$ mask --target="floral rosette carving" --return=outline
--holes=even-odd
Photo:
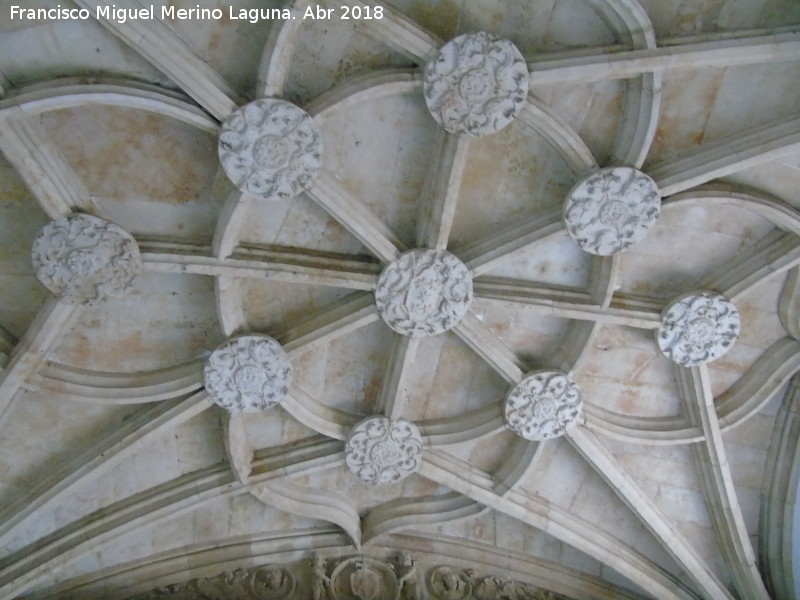
[[[645,173],[629,167],[615,167],[601,170],[584,178],[575,185],[568,194],[564,206],[564,221],[569,234],[585,252],[597,255],[610,255],[624,250],[643,239],[655,224],[660,214],[661,202],[659,190],[655,182]]]
[[[528,440],[539,441],[558,437],[564,434],[566,429],[576,424],[582,417],[582,392],[577,384],[562,371],[537,371],[527,376],[509,392],[505,404],[505,418],[508,425],[515,433]]]
[[[218,146],[219,156],[223,169],[232,182],[242,191],[256,197],[267,199],[281,199],[290,198],[309,188],[314,177],[321,165],[322,142],[320,132],[312,118],[300,108],[286,101],[274,99],[259,99],[236,110],[222,125]]]
[[[292,381],[293,371],[289,358],[279,343],[267,335],[248,335],[234,338],[224,343],[213,352],[207,360],[204,371],[205,387],[211,399],[220,406],[231,412],[251,413],[263,410],[279,404],[284,398]]]
[[[740,315],[733,303],[722,295],[707,291],[690,293],[679,298],[666,308],[662,315],[661,325],[657,335],[657,340],[660,350],[673,362],[686,367],[696,366],[710,362],[722,356],[729,351],[739,337],[741,325]]]
[[[460,322],[468,310],[473,298],[472,276],[465,264],[453,255],[445,251],[425,250],[412,250],[402,255],[386,267],[380,275],[375,292],[375,299],[380,316],[393,330],[404,335],[415,337],[437,335],[452,328]]]
[[[346,463],[352,472],[360,478],[372,484],[381,485],[394,483],[403,479],[417,470],[420,466],[423,449],[422,440],[417,426],[404,419],[393,420],[383,416],[367,417],[354,426],[347,439],[345,450]]]
[[[428,109],[435,120],[446,130],[452,133],[481,137],[495,133],[507,126],[521,111],[528,92],[529,76],[523,56],[513,43],[486,32],[478,32],[460,35],[443,46],[434,59],[427,63],[424,72],[423,92]]]
[[[35,240],[32,249],[32,260],[38,279],[50,290],[65,302],[72,304],[94,305],[107,299],[124,297],[129,291],[142,266],[138,245],[132,236],[118,225],[97,217],[84,214],[78,214],[52,221],[45,226]]]

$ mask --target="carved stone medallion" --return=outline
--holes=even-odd
[[[399,596],[399,584],[396,574],[388,564],[366,557],[353,557],[345,560],[338,564],[331,575],[331,594],[334,600],[396,600]]]
[[[268,199],[283,199],[293,197],[309,187],[321,164],[322,142],[320,133],[312,118],[300,108],[286,101],[274,99],[259,99],[236,110],[222,125],[218,147],[220,160],[225,173],[240,190],[256,197]]]
[[[658,345],[665,355],[674,362],[685,367],[692,367],[710,362],[727,353],[739,337],[741,323],[740,314],[732,303],[723,296],[712,292],[700,291],[681,296],[664,310],[657,338]]]
[[[345,449],[346,463],[352,472],[363,480],[373,484],[390,484],[401,480],[416,471],[420,467],[423,448],[422,441],[418,428],[412,423],[403,419],[392,420],[384,416],[367,417],[355,425],[349,434]]]
[[[505,416],[508,426],[516,433],[526,439],[537,441],[553,438],[563,435],[566,429],[577,423],[582,415],[582,391],[564,372],[543,370],[531,373],[509,392],[505,404]]]
[[[435,57],[425,66],[423,91],[427,106],[434,119],[446,130],[453,133],[480,137],[495,133],[508,125],[521,111],[528,92],[529,76],[523,56],[513,43],[489,33],[479,32],[460,35],[443,46]]]
[[[376,304],[381,317],[394,330],[401,334],[416,337],[429,336],[443,333],[459,323],[468,310],[473,298],[472,277],[466,265],[453,255],[443,250],[413,250],[403,254],[384,269],[379,278],[375,292]]]
[[[110,298],[120,298],[126,295],[142,266],[138,245],[130,234],[114,223],[87,214],[76,214],[69,217],[52,221],[45,226],[35,240],[32,249],[32,260],[38,279],[49,289],[65,302],[72,304],[93,305]]]
[[[205,385],[210,397],[215,403],[231,412],[256,412],[279,404],[285,398],[292,380],[293,369],[288,357],[279,343],[267,335],[247,335],[230,339],[217,348],[209,357],[204,368]]]
[[[428,574],[428,588],[433,598],[437,600],[462,600],[468,597],[471,593],[471,584],[468,578],[464,574],[461,569],[447,566],[439,566],[430,570]]]
[[[586,252],[597,255],[610,255],[626,249],[644,238],[659,217],[661,204],[660,194],[656,184],[647,174],[630,167],[615,167],[601,170],[584,178],[575,185],[568,194],[564,206],[564,220],[568,233]]]

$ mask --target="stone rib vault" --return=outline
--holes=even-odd
[[[798,598],[796,524],[800,342],[800,100],[800,8],[790,0],[728,0],[394,1],[251,3],[240,1],[234,9],[275,8],[273,19],[22,21],[0,20],[0,568],[0,599],[251,598],[437,600],[526,599],[790,600]],[[302,18],[317,6],[333,10],[329,20]],[[116,1],[118,8],[142,8],[138,0]]]

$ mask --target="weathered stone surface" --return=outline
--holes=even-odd
[[[232,412],[256,412],[279,404],[286,395],[293,376],[293,369],[285,352],[278,342],[266,335],[249,335],[232,338],[216,349],[207,360],[204,372],[206,389],[214,402]]]
[[[570,190],[564,204],[564,221],[569,235],[587,252],[598,255],[609,255],[625,250],[645,237],[647,233],[655,224],[659,216],[661,203],[658,186],[647,174],[630,167],[614,167],[601,170],[582,179]]]
[[[739,337],[741,322],[740,315],[733,303],[723,296],[712,292],[700,291],[687,294],[677,299],[665,309],[657,336],[658,345],[664,354],[674,362],[685,367],[696,366],[713,361],[727,353]]]
[[[387,266],[381,274],[375,292],[376,305],[383,320],[398,333],[415,337],[437,335],[457,325],[465,315],[473,298],[472,277],[464,263],[447,251],[413,250],[404,254]]]
[[[509,392],[505,405],[505,416],[507,424],[515,433],[529,440],[543,440],[558,437],[564,434],[565,430],[578,422],[582,415],[582,392],[575,382],[564,373],[559,371],[539,371],[530,374]]]
[[[64,301],[73,304],[93,305],[110,298],[120,298],[126,295],[142,266],[138,245],[130,234],[114,223],[87,214],[77,214],[48,223],[35,240],[32,249],[32,259],[38,279],[49,289]]]
[[[495,133],[508,125],[520,113],[528,91],[528,71],[522,55],[513,43],[489,33],[479,32],[460,35],[444,45],[434,59],[426,64],[424,78],[424,96],[431,115],[443,128],[452,133],[481,137]]]
[[[321,166],[322,141],[320,133],[312,118],[300,108],[286,101],[274,99],[260,99],[246,105],[234,112],[222,126],[218,145],[220,161],[226,174],[239,189],[253,196],[268,199],[283,199],[293,197],[308,188],[314,176]]]
[[[354,426],[347,439],[345,454],[346,463],[352,472],[363,480],[373,484],[389,484],[402,480],[417,470],[420,466],[423,449],[422,441],[418,428],[412,423],[404,419],[392,420],[386,417],[374,416],[363,420]]]

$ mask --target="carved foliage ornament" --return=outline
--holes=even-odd
[[[657,335],[657,342],[662,352],[673,362],[686,367],[696,366],[710,362],[727,353],[739,337],[741,323],[740,314],[732,303],[724,296],[711,292],[701,291],[690,293],[679,298],[666,308],[662,315],[661,325]]]
[[[446,251],[424,250],[413,250],[403,254],[384,269],[379,278],[375,292],[376,304],[381,317],[394,330],[404,335],[419,337],[439,334],[450,329],[459,323],[468,310],[473,298],[472,276],[462,261]]]
[[[32,249],[32,259],[38,279],[49,289],[67,303],[93,305],[109,298],[120,298],[126,295],[142,266],[138,245],[132,236],[116,224],[90,215],[78,214],[52,221],[45,226],[35,240]]]
[[[428,571],[427,578],[428,589],[433,600],[568,600],[564,597],[536,587],[530,584],[489,576],[480,575],[469,569],[460,569],[448,566],[438,566]]]
[[[219,347],[209,356],[204,369],[205,386],[211,399],[217,404],[231,412],[256,412],[279,404],[285,398],[292,380],[293,370],[288,357],[279,343],[267,335],[247,335],[230,339]]]
[[[300,108],[286,101],[274,99],[260,99],[239,108],[222,125],[218,148],[221,164],[228,177],[242,191],[256,197],[267,199],[281,199],[290,198],[309,188],[314,176],[321,166],[322,141],[320,133],[312,118]]]
[[[422,440],[418,428],[412,423],[403,419],[392,420],[386,417],[376,416],[366,418],[354,426],[347,439],[345,450],[346,463],[352,472],[363,480],[373,484],[390,484],[401,480],[416,471],[420,467],[423,448]]]
[[[155,600],[163,598],[171,598],[175,600],[282,600],[291,597],[296,587],[295,577],[286,569],[276,566],[265,566],[254,569],[239,569],[224,572],[218,576],[196,579],[184,584],[174,584],[157,589],[143,596],[136,596],[141,600]]]
[[[586,177],[577,183],[568,194],[564,206],[564,220],[568,233],[586,252],[597,255],[610,255],[624,250],[643,239],[658,219],[661,205],[660,194],[656,184],[651,178],[642,172],[630,167],[615,167],[601,170]]]
[[[433,118],[447,131],[458,134],[462,133],[478,137],[495,133],[508,125],[520,113],[528,92],[529,77],[526,65],[521,53],[512,42],[484,32],[462,34],[443,46],[435,58],[425,66],[423,90],[426,103]]]
[[[578,422],[582,416],[582,392],[575,382],[564,373],[559,371],[543,371],[532,372],[508,393],[505,404],[505,416],[508,426],[516,433],[526,439],[536,441],[549,439],[563,435],[567,428]]]

